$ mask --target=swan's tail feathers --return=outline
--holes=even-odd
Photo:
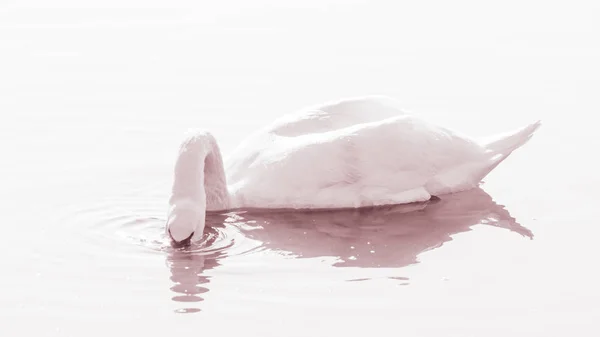
[[[479,182],[489,174],[489,173],[508,157],[513,151],[522,146],[531,138],[533,134],[541,125],[541,121],[538,121],[518,130],[493,137],[481,143],[489,156],[490,159],[485,166],[481,168],[476,176]]]
[[[493,137],[479,143],[485,151],[479,160],[470,161],[439,174],[433,179],[427,183],[426,188],[429,193],[433,195],[438,194],[453,193],[467,190],[476,186],[495,168],[515,150],[523,145],[531,138],[533,134],[541,125],[541,121],[538,121],[518,130]]]
[[[541,125],[541,121],[538,121],[518,130],[500,135],[483,142],[483,147],[492,154],[499,155],[504,159],[511,153],[518,148],[522,146],[532,137],[534,133]]]

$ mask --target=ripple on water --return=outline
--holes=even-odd
[[[81,242],[85,242],[87,248],[108,251],[113,248],[115,242],[128,243],[136,245],[150,252],[163,253],[181,253],[206,256],[228,256],[244,254],[259,249],[260,243],[244,236],[241,231],[248,228],[248,224],[241,221],[236,221],[235,213],[219,214],[211,214],[207,216],[207,224],[202,239],[188,247],[176,248],[171,247],[169,239],[165,232],[164,227],[166,220],[164,199],[122,198],[122,197],[98,202],[92,205],[73,205],[64,210],[58,221],[64,229],[77,234]]]
[[[172,300],[186,305],[176,311],[182,313],[191,313],[201,310],[193,305],[203,301],[211,279],[208,271],[218,266],[224,257],[247,255],[266,250],[294,259],[331,257],[332,267],[399,268],[418,262],[417,257],[423,252],[440,247],[458,233],[469,231],[475,225],[484,225],[504,228],[529,238],[533,234],[514,220],[504,207],[497,204],[481,188],[467,192],[451,195],[430,203],[352,210],[331,210],[315,212],[302,212],[249,210],[219,214],[207,214],[207,224],[202,240],[187,247],[172,248],[164,230],[165,216],[165,198],[141,198],[145,193],[137,193],[87,205],[74,205],[64,211],[59,224],[62,229],[79,236],[75,241],[88,251],[94,251],[95,255],[117,254],[121,257],[134,253],[133,259],[141,257],[139,248],[144,252],[163,255],[170,274]],[[361,274],[347,280],[358,282],[370,279]],[[407,284],[407,279],[396,275],[389,275],[391,279]]]
[[[188,247],[174,248],[170,245],[170,241],[164,230],[166,205],[164,198],[142,198],[150,193],[130,193],[130,196],[121,196],[86,204],[75,204],[63,209],[54,224],[51,235],[58,233],[69,233],[68,241],[74,242],[69,249],[79,251],[94,257],[108,257],[124,261],[131,260],[132,265],[147,254],[164,257],[168,272],[167,276],[171,281],[172,301],[184,304],[184,308],[177,308],[176,313],[192,313],[201,311],[195,306],[204,300],[203,295],[210,290],[205,286],[211,281],[207,271],[219,265],[220,258],[242,255],[263,249],[261,242],[245,236],[242,231],[249,230],[252,225],[240,220],[234,213],[222,214],[209,214],[202,239]]]
[[[75,206],[67,210],[61,222],[71,231],[76,231],[89,249],[97,249],[104,253],[113,250],[115,242],[130,243],[153,253],[182,254],[215,258],[242,255],[266,249],[289,254],[295,257],[338,257],[342,260],[335,266],[380,267],[402,267],[416,262],[416,257],[422,252],[440,246],[455,234],[470,230],[473,225],[488,225],[506,228],[525,236],[532,236],[531,232],[518,224],[503,207],[493,202],[492,198],[479,188],[471,191],[448,196],[431,204],[390,206],[374,209],[346,210],[333,210],[309,213],[298,212],[250,210],[220,214],[207,214],[205,231],[202,240],[184,248],[172,248],[164,230],[165,216],[164,198],[140,198],[145,193],[136,193],[126,197],[118,197],[88,206],[79,207]]]

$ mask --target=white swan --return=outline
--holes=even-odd
[[[224,165],[216,140],[209,132],[195,131],[182,142],[176,162],[166,230],[174,243],[184,243],[201,239],[204,228],[206,212],[239,208],[280,208],[303,209],[326,208],[350,208],[424,201],[436,196],[470,189],[477,186],[484,177],[513,151],[526,143],[540,125],[539,121],[519,130],[480,142],[458,133],[422,120],[399,109],[395,100],[385,97],[372,96],[342,100],[308,108],[282,117],[250,136],[233,152]]]

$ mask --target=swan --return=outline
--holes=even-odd
[[[165,228],[172,244],[188,244],[202,239],[207,212],[247,208],[288,209],[336,209],[401,204],[428,201],[431,197],[468,190],[478,186],[484,177],[515,150],[527,142],[542,122],[538,121],[520,129],[483,140],[476,140],[403,111],[396,100],[385,96],[368,96],[341,99],[311,106],[283,116],[249,136],[224,161],[216,140],[210,132],[203,130],[192,130],[182,140],[174,166],[173,179]]]

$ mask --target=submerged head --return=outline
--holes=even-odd
[[[167,219],[166,228],[166,232],[170,239],[173,246],[176,247],[186,246],[197,240],[197,238],[201,237],[204,229],[205,216],[203,212],[199,212],[193,209],[173,207],[170,211]]]

